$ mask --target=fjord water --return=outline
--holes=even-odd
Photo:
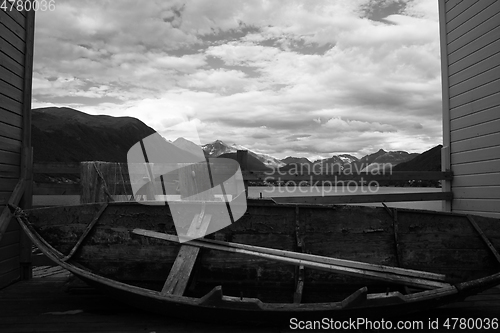
[[[365,186],[337,187],[299,187],[258,186],[254,187],[249,187],[249,197],[258,199],[261,193],[263,198],[278,197],[307,196],[318,196],[349,195],[364,194],[411,193],[434,192],[441,192],[442,188],[423,187],[373,187],[369,188]],[[33,206],[58,205],[78,205],[80,202],[80,195],[33,195]],[[427,210],[442,211],[442,201],[412,201],[410,202],[390,202],[385,204],[390,207],[401,208],[423,209]],[[365,204],[355,204],[358,205],[383,206],[379,203],[367,203]]]
[[[259,198],[262,193],[262,198],[277,197],[317,196],[361,195],[375,194],[404,193],[440,192],[442,188],[424,187],[392,187],[374,186],[370,187],[366,186],[336,186],[331,187],[311,186],[304,186],[300,187],[292,186],[258,186],[256,187],[249,187],[249,197],[254,198]],[[390,202],[385,204],[390,207],[401,208],[421,209],[438,211],[442,211],[442,201],[409,201],[407,202]],[[355,204],[358,205],[383,206],[381,203],[367,203],[365,204]]]

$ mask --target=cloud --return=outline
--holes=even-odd
[[[57,11],[37,13],[33,88],[34,106],[52,105],[71,106],[88,113],[135,116],[161,132],[182,119],[196,121],[202,143],[220,139],[280,157],[289,155],[324,156],[342,152],[360,155],[381,149],[401,149],[421,152],[441,142],[441,90],[437,6],[434,0],[416,1],[325,0],[311,1],[287,0],[263,1],[223,0],[159,1],[68,1],[57,3]]]
[[[246,74],[240,71],[219,69],[217,70],[212,69],[210,70],[201,70],[185,77],[180,84],[188,88],[202,89],[209,90],[213,89],[222,93],[236,92],[244,90],[250,83],[250,86],[252,81],[246,80]]]
[[[180,57],[165,55],[167,54],[149,54],[150,59],[152,60],[152,64],[154,67],[171,69],[182,72],[186,72],[190,73],[201,67],[205,64],[204,55],[197,54],[193,55],[185,55]]]
[[[296,134],[289,136],[285,138],[286,140],[291,141],[300,141],[302,139],[311,137],[313,135],[307,134]]]
[[[328,121],[322,126],[333,129],[340,132],[396,132],[396,127],[386,124],[381,124],[378,122],[373,122],[373,123],[355,120],[344,120],[339,117],[328,119]]]

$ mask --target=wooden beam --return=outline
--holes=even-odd
[[[205,162],[182,166],[179,170],[179,180],[181,196],[186,201],[194,200],[203,202],[200,213],[195,215],[190,224],[186,237],[191,238],[197,238],[205,236],[211,221],[211,215],[205,213],[206,205],[203,201],[214,200],[208,168]],[[161,292],[163,294],[183,295],[186,289],[200,249],[201,248],[189,245],[182,245],[167,278]]]
[[[81,194],[80,184],[70,184],[48,183],[34,183],[33,188],[33,194],[36,195],[76,195]]]
[[[294,303],[301,303],[302,299],[303,290],[305,277],[305,269],[303,265],[297,267],[295,272],[296,276],[296,289],[294,295]],[[304,252],[303,243],[303,239],[301,234],[300,213],[298,204],[295,208],[295,233],[297,246],[297,250],[303,253]]]
[[[363,181],[400,180],[450,180],[454,177],[452,172],[430,171],[394,171],[380,174],[367,172],[354,173],[310,172],[303,170],[305,172],[282,171],[278,169],[266,171],[248,170],[248,155],[245,160],[244,151],[240,151],[240,155],[236,155],[241,161],[238,160],[245,180],[259,180],[261,181],[273,179],[285,181],[347,181],[351,180],[356,181],[365,180]],[[34,173],[60,173],[79,174],[79,163],[65,162],[57,162],[45,163],[34,163]],[[171,168],[168,163],[152,167],[155,169],[160,168],[162,172],[166,173],[166,170],[175,170],[177,167],[177,163],[171,163]],[[219,165],[212,165],[213,171],[219,174],[224,174],[224,167]],[[134,170],[144,168],[144,164],[131,165],[130,172],[134,172]],[[233,170],[230,167],[227,171],[229,177],[232,175]],[[122,168],[127,168],[127,165],[123,163],[115,163],[122,164]]]
[[[42,163],[38,162],[33,164],[33,173],[57,174],[80,174],[80,163],[78,162],[56,163],[58,162]]]
[[[427,201],[450,200],[452,199],[452,192],[421,192],[419,193],[398,193],[376,194],[343,195],[317,196],[291,197],[275,197],[271,198],[277,203],[306,204],[321,204],[325,205],[338,204],[365,203],[401,202],[408,201]]]
[[[26,183],[24,178],[21,178],[14,189],[8,202],[9,205],[17,206],[23,195],[25,189]],[[0,215],[0,242],[3,237],[10,222],[12,215],[8,206],[5,206]]]
[[[22,101],[23,107],[23,147],[31,147],[31,111],[32,89],[33,63],[34,43],[34,36],[35,12],[31,10],[26,12],[26,22],[25,31],[26,35],[25,39],[24,62],[24,70],[23,77],[24,81],[23,90],[23,97]]]
[[[22,173],[25,177],[25,189],[22,197],[18,205],[24,209],[28,209],[32,208],[33,196],[32,159],[33,161],[33,148],[30,146],[23,146],[22,163]],[[20,273],[20,280],[28,280],[32,278],[32,243],[28,236],[23,232],[22,232],[19,239],[20,245],[19,259],[21,268]]]
[[[311,182],[328,181],[333,184],[344,181],[363,181],[367,182],[374,181],[389,181],[412,180],[450,180],[454,177],[452,172],[430,171],[396,171],[386,172],[380,171],[380,173],[374,172],[354,172],[350,173],[318,172],[307,170],[298,170],[295,172],[292,170],[284,171],[271,169],[268,171],[242,171],[244,179],[256,181],[274,180],[289,181],[306,181]]]
[[[197,247],[189,245],[182,245],[162,289],[161,293],[164,294],[183,295],[187,287],[195,263],[201,247]],[[193,236],[200,235],[204,235],[210,223],[211,217],[209,214],[200,213],[194,217],[188,235]]]
[[[175,261],[165,282],[161,292],[164,295],[170,294],[182,296],[186,289],[196,260],[200,249],[192,246],[182,245],[178,253]]]
[[[494,246],[487,237],[471,215],[467,215],[467,218],[473,227],[478,233],[479,235],[490,251],[496,259],[499,264],[500,262],[500,255]]]
[[[33,187],[33,153],[31,132],[32,118],[32,88],[33,66],[34,44],[35,16],[35,10],[26,11],[25,23],[24,51],[23,95],[22,104],[23,133],[22,140],[22,160],[21,158],[22,175],[26,182],[25,190],[20,205],[23,209],[28,209],[32,207]],[[21,247],[19,255],[20,261],[20,278],[23,280],[28,280],[32,278],[32,262],[31,258],[32,250],[32,242],[24,232],[20,234],[20,243]]]
[[[441,166],[443,173],[452,170],[451,163],[451,152],[450,148],[451,144],[451,129],[450,125],[451,121],[450,104],[450,93],[449,78],[450,74],[449,69],[449,56],[448,43],[447,24],[446,3],[443,1],[438,1],[439,26],[440,46],[441,69],[442,99],[442,117],[443,139],[443,146],[441,150]],[[452,183],[451,179],[445,179],[442,185],[443,186],[443,190],[448,192],[452,191]],[[444,211],[452,212],[452,201],[443,201],[442,207]]]
[[[355,306],[366,301],[367,297],[367,292],[368,288],[366,287],[362,287],[352,294],[347,297],[342,301],[341,300],[341,305],[343,309],[350,308]]]
[[[189,245],[233,253],[244,254],[295,265],[302,265],[306,267],[342,274],[378,280],[391,283],[400,284],[427,289],[441,288],[450,286],[450,284],[426,278],[430,276],[444,277],[442,275],[427,272],[423,272],[379,265],[375,265],[358,262],[353,262],[370,267],[370,269],[354,268],[331,263],[328,261],[344,261],[339,259],[310,255],[283,250],[279,250],[247,245],[217,241],[202,239],[189,241]],[[179,242],[179,237],[167,234],[141,229],[134,229],[133,233],[144,236],[156,238],[174,242]],[[414,277],[388,271],[384,272],[373,270],[376,267],[381,268],[385,268],[419,275],[419,277]],[[244,248],[234,247],[237,245],[244,246]],[[315,257],[313,261],[312,257]]]
[[[402,256],[401,249],[399,245],[399,233],[398,216],[398,212],[397,208],[393,208],[393,226],[394,234],[395,248],[397,263],[399,267],[402,267]]]
[[[61,259],[63,261],[67,261],[74,255],[88,235],[92,230],[105,210],[108,206],[107,202],[106,204],[102,204],[99,210],[94,216],[91,222],[89,223],[84,231],[78,240],[70,251],[66,256]]]

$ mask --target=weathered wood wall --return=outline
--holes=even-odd
[[[25,237],[21,232],[17,223],[10,223],[9,215],[5,209],[7,202],[18,202],[22,194],[18,194],[14,200],[12,194],[20,179],[26,179],[26,184],[31,183],[30,169],[31,155],[30,129],[31,125],[31,88],[34,28],[34,12],[24,12],[0,10],[0,210],[2,214],[0,218],[0,288],[28,274],[29,263],[31,248]],[[30,205],[30,193],[29,188],[19,202],[25,207]]]
[[[500,218],[500,2],[496,0],[439,0],[443,91],[443,129],[444,135],[443,168],[453,171],[454,177],[450,185],[454,196],[450,209],[457,212],[476,214]]]

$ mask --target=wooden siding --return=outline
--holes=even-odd
[[[28,13],[12,12],[0,10],[0,210],[3,211],[21,177],[27,173],[21,171],[29,167],[30,159],[28,155],[30,151],[30,122],[32,59],[34,24],[34,13]],[[20,278],[22,272],[20,264],[27,258],[23,251],[26,246],[25,237],[20,231],[18,224],[13,222],[0,225],[4,229],[0,236],[0,288],[5,286]],[[25,195],[21,202],[29,205],[29,200]]]
[[[446,148],[443,152],[448,155],[442,160],[448,163],[443,168],[448,168],[455,174],[450,187],[454,195],[451,210],[458,212],[500,217],[500,0],[458,1],[440,1],[441,45],[443,70],[443,124]]]

